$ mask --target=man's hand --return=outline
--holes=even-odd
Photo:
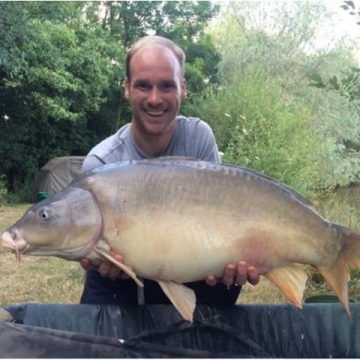
[[[255,286],[259,283],[260,278],[256,268],[253,266],[248,267],[246,261],[241,261],[237,264],[228,264],[225,268],[223,275],[221,279],[217,279],[212,275],[207,276],[205,280],[208,285],[213,286],[217,283],[220,282],[228,286],[233,285],[231,284],[244,285],[247,281],[251,284]]]
[[[98,266],[93,265],[90,261],[89,259],[84,258],[80,260],[80,264],[84,270],[88,271],[91,270],[96,270],[104,277],[108,277],[112,279],[120,278],[123,279],[127,279],[130,277],[109,261],[104,261]],[[123,262],[123,256],[112,251],[110,251],[110,255],[120,262]]]

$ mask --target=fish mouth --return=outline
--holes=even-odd
[[[5,231],[2,236],[3,242],[2,240],[2,245],[5,247],[12,249],[12,252],[16,254],[15,255],[17,261],[20,261],[20,255],[24,253],[29,247],[28,243],[21,236],[20,232],[16,229],[14,234],[12,235],[9,231]],[[17,241],[15,242],[14,238],[15,239],[16,237]]]

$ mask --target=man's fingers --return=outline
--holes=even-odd
[[[116,266],[114,265],[112,265],[108,276],[113,279],[119,278],[124,279],[128,279],[131,277],[128,275],[123,271]],[[128,268],[132,270],[132,268],[130,267]]]
[[[108,261],[104,261],[98,266],[93,265],[88,258],[84,258],[79,261],[84,270],[88,271],[91,270],[97,270],[104,277],[109,277],[113,279],[119,278],[126,279],[130,277],[126,274],[116,266],[112,264],[112,263]],[[110,251],[110,255],[115,259],[120,262],[123,262],[123,256],[112,251]]]
[[[104,277],[108,277],[110,273],[112,264],[108,261],[103,261],[99,266],[99,270],[98,270],[100,274]]]
[[[122,255],[120,254],[115,253],[114,251],[110,251],[110,255],[116,260],[120,262],[123,262],[124,259]]]
[[[251,265],[248,269],[248,277],[247,279],[250,284],[254,286],[258,284],[260,280],[260,278],[256,268],[252,266]]]
[[[89,259],[84,258],[86,259],[80,259],[79,264],[80,262],[80,264],[83,268],[84,270],[88,270],[87,269],[90,263],[88,260]]]
[[[226,267],[221,281],[227,286],[231,286],[234,282],[234,279],[236,271],[236,266],[233,264],[228,264]]]
[[[99,273],[104,277],[108,277],[112,279],[121,278],[126,278],[126,277],[122,270],[121,270],[110,262],[109,261],[105,261],[101,263],[99,267]]]
[[[259,283],[259,275],[255,266],[248,266],[247,261],[241,261],[236,264],[228,264],[225,268],[223,275],[221,279],[217,279],[212,275],[207,276],[205,280],[208,285],[213,286],[220,281],[222,283],[227,286],[230,286],[234,284],[241,285],[239,286],[245,285],[247,281],[251,284],[255,286]]]
[[[97,267],[92,264],[89,260],[89,259],[84,258],[79,261],[79,262],[82,268],[86,271],[93,270],[97,268]]]
[[[217,280],[213,275],[210,275],[206,277],[205,281],[207,285],[212,286],[216,285],[218,281]]]
[[[244,261],[240,261],[237,265],[237,269],[235,279],[235,283],[239,285],[244,285],[247,281],[248,274],[248,270],[247,263]]]
[[[113,279],[119,278],[123,279],[127,279],[130,277],[126,274],[120,269],[115,265],[112,264],[108,276],[112,278]],[[120,254],[115,253],[114,251],[110,251],[110,255],[116,260],[119,262],[123,262],[124,257]]]

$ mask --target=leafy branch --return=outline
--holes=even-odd
[[[339,6],[346,11],[348,11],[349,14],[353,16],[356,16],[358,21],[357,20],[357,25],[360,25],[360,9],[356,10],[355,9],[355,5],[353,1],[344,1],[344,5]]]
[[[360,83],[359,79],[360,72],[360,68],[352,67],[349,74],[345,77],[339,79],[335,74],[328,80],[323,79],[321,75],[317,73],[314,73],[308,76],[309,79],[314,81],[308,85],[314,87],[321,89],[325,89],[327,91],[333,90],[338,91],[342,96],[346,97],[351,101],[356,99],[360,99]]]
[[[342,96],[347,97],[351,101],[356,99],[360,99],[360,85],[359,78],[360,68],[356,67],[351,67],[349,73],[346,77],[338,78],[335,74],[329,79],[327,81],[323,79],[319,73],[314,73],[307,77],[314,82],[308,85],[314,87],[321,89],[325,89],[327,91],[332,90],[339,91]],[[357,25],[360,25],[360,8],[356,10],[355,5],[353,1],[343,1],[343,5],[339,6],[346,11],[351,15],[357,17]]]

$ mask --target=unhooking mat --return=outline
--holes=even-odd
[[[12,317],[5,321],[0,321],[0,358],[7,358],[117,358],[141,357],[146,358],[195,358],[238,357],[319,358],[353,358],[360,357],[360,304],[350,304],[354,322],[350,321],[340,304],[305,304],[301,310],[290,304],[282,305],[241,305],[230,307],[219,307],[197,306],[193,323],[185,322],[172,305],[115,306],[48,304],[26,304],[4,307]]]

